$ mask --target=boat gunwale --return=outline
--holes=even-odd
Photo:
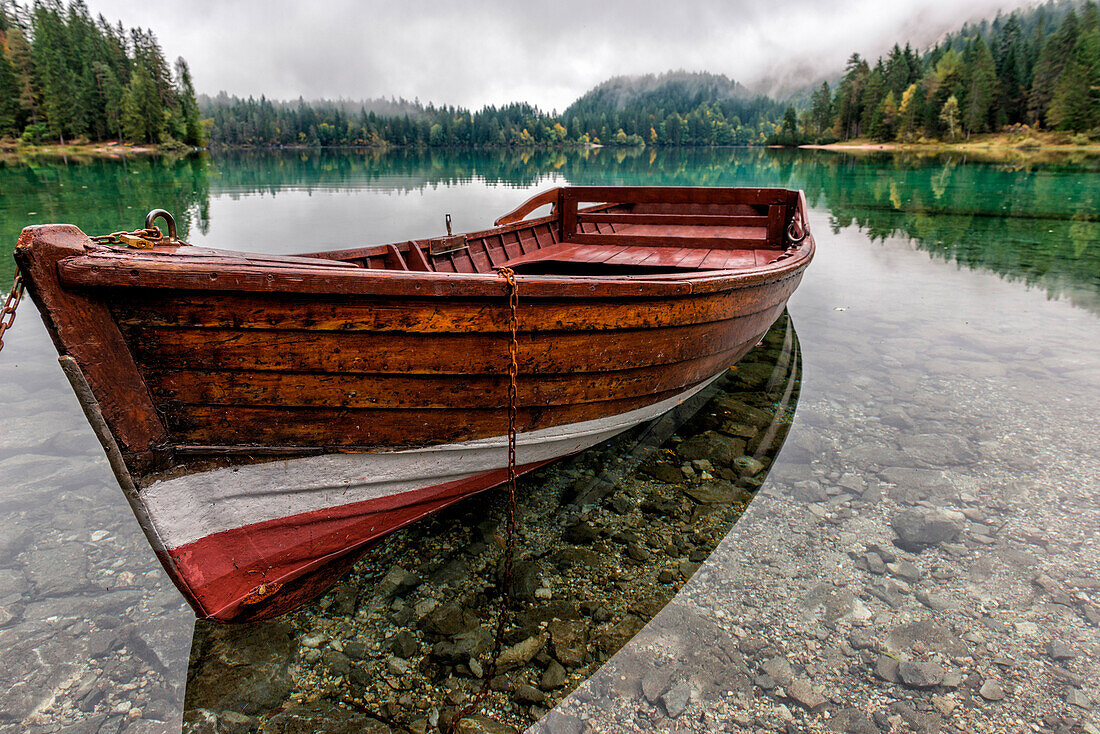
[[[135,287],[181,290],[368,295],[405,295],[425,297],[476,296],[499,296],[505,286],[498,273],[461,273],[311,266],[286,266],[209,257],[181,260],[188,256],[158,255],[124,251],[119,248],[100,248],[58,261],[59,275],[63,285],[85,287]],[[685,295],[743,288],[792,276],[811,262],[816,247],[811,234],[787,257],[752,269],[692,270],[682,274],[578,275],[516,274],[525,298],[551,298],[555,297]]]

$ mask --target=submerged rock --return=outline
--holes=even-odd
[[[744,453],[745,445],[744,441],[732,438],[711,430],[685,440],[676,449],[681,459],[688,461],[700,459],[706,459],[719,466],[727,466]]]
[[[899,537],[894,543],[904,550],[915,552],[920,552],[929,547],[954,540],[961,532],[961,523],[939,511],[926,511],[911,509],[896,515],[891,521],[891,525]]]
[[[293,628],[285,622],[265,622],[241,628],[200,623],[205,627],[204,634],[197,631],[193,656],[197,663],[188,673],[187,708],[209,708],[215,711],[230,710],[252,715],[269,711],[283,702],[293,686],[289,670],[296,646]]]

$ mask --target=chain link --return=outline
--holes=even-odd
[[[14,281],[10,291],[5,298],[2,310],[0,310],[0,351],[4,347],[3,336],[6,331],[11,328],[14,323],[18,306],[24,290],[24,284],[21,273],[17,267],[15,274]]]
[[[90,238],[93,242],[103,244],[113,244],[126,245],[138,248],[151,248],[163,240],[164,236],[159,228],[153,227],[131,231],[119,231],[106,235],[94,236]]]
[[[510,335],[508,375],[509,379],[508,396],[508,466],[506,524],[506,540],[501,602],[495,638],[489,664],[486,669],[482,686],[471,702],[454,715],[447,729],[447,734],[454,734],[460,722],[475,713],[488,694],[491,681],[495,675],[507,627],[512,598],[516,500],[516,433],[518,393],[517,387],[518,369],[518,287],[513,270],[505,267],[498,270],[498,276],[505,280],[508,286],[509,310],[508,330]]]

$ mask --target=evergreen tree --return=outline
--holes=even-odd
[[[870,74],[870,68],[858,53],[853,53],[847,62],[845,75],[837,89],[834,104],[837,114],[833,132],[839,137],[846,140],[860,135],[860,123],[862,116],[863,89]]]
[[[73,50],[70,45],[60,3],[56,0],[45,0],[35,5],[33,12],[34,36],[33,52],[36,84],[42,91],[43,106],[50,134],[64,144],[66,137],[74,137],[81,134],[82,111],[77,100],[77,81],[73,63]]]
[[[176,62],[176,76],[179,86],[179,98],[183,129],[182,141],[189,145],[200,146],[204,144],[204,137],[201,125],[199,110],[188,65],[183,58],[179,57]]]
[[[962,123],[968,135],[974,132],[984,132],[990,129],[990,118],[997,92],[998,79],[994,60],[989,48],[979,35],[972,43],[968,49],[966,58],[969,80]]]
[[[1022,122],[1026,111],[1023,102],[1027,92],[1027,57],[1021,24],[1016,14],[1012,14],[1006,21],[996,42],[993,55],[995,66],[994,74],[998,84],[998,93],[996,103],[996,111],[1007,122],[1013,123]]]
[[[1095,23],[1088,23],[1084,32],[1080,34],[1069,59],[1055,88],[1048,113],[1049,123],[1061,129],[1082,131],[1100,127],[1100,30]]]
[[[0,137],[13,136],[19,132],[18,125],[19,110],[18,101],[18,85],[15,70],[9,59],[5,49],[0,46]]]
[[[1071,9],[1056,31],[1047,39],[1036,63],[1032,84],[1028,98],[1028,115],[1032,122],[1043,124],[1048,122],[1047,115],[1057,84],[1077,42],[1078,32],[1078,23],[1076,13]]]
[[[832,95],[827,81],[823,81],[820,87],[816,89],[811,97],[810,114],[810,120],[812,128],[812,135],[819,136],[831,127],[833,115]]]
[[[128,139],[141,142],[158,143],[163,140],[166,132],[165,111],[160,102],[160,97],[155,80],[151,72],[140,63],[134,70],[122,98],[122,126],[125,135]]]

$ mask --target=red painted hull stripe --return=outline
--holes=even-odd
[[[507,478],[507,469],[498,469],[463,479],[389,496],[261,522],[217,533],[168,551],[180,576],[177,580],[191,595],[193,604],[209,618],[227,620],[237,617],[243,600],[263,585],[282,584],[298,579],[337,557],[355,551],[397,529],[473,494],[503,483]],[[541,461],[516,468],[520,474],[550,462]]]

